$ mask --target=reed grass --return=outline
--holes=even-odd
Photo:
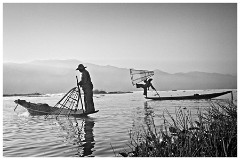
[[[176,110],[175,117],[173,116],[166,110],[163,116],[163,125],[160,127],[156,127],[153,116],[151,116],[150,120],[140,131],[130,132],[130,144],[128,145],[131,150],[130,152],[120,152],[119,154],[125,157],[129,156],[136,157],[237,157],[237,106],[229,101],[210,101],[210,107],[204,110],[199,109],[194,119],[190,110],[187,110],[180,107]]]

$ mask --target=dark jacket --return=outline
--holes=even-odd
[[[83,70],[85,71],[82,71],[82,77],[80,82],[79,83],[82,88],[83,88],[83,92],[84,91],[88,89],[91,89],[92,91],[93,87],[93,84],[92,84],[90,75],[88,71],[87,70]]]

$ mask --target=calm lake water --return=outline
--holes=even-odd
[[[24,99],[31,102],[38,103],[47,103],[53,107],[61,98],[64,94],[47,95],[44,97],[3,97],[3,157],[73,157],[84,156],[107,157],[113,157],[119,152],[123,151],[124,149],[129,150],[130,135],[129,135],[130,131],[139,129],[149,120],[149,114],[153,116],[157,127],[161,126],[163,113],[167,109],[173,117],[177,108],[181,107],[191,111],[194,116],[198,109],[203,109],[209,106],[209,101],[202,100],[200,101],[157,101],[145,100],[143,97],[142,92],[133,92],[135,93],[118,94],[94,95],[94,101],[96,110],[101,110],[97,113],[84,118],[75,118],[59,117],[58,119],[52,118],[45,119],[44,116],[30,116],[27,110],[21,106],[18,106],[14,113],[14,109],[16,105],[13,100],[20,99]],[[197,93],[209,93],[225,91],[225,90],[204,90],[185,91],[181,90],[179,91],[159,91],[160,96],[170,96],[191,95]],[[220,97],[218,99],[231,99],[231,93]],[[237,90],[233,90],[234,103],[237,101]],[[154,95],[154,91],[150,94]]]

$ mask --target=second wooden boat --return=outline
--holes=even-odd
[[[157,100],[194,100],[209,99],[215,98],[229,93],[232,93],[232,91],[227,91],[218,93],[204,94],[196,94],[187,96],[183,96],[169,97],[146,97],[146,99]]]

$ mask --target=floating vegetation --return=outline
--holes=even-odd
[[[130,144],[128,145],[131,151],[120,152],[119,155],[126,157],[237,157],[237,106],[229,101],[219,101],[210,101],[210,107],[203,110],[198,109],[196,117],[194,120],[191,111],[179,107],[176,111],[175,118],[167,111],[163,115],[163,124],[159,127],[155,127],[154,118],[150,115],[151,119],[140,131],[130,132]]]

